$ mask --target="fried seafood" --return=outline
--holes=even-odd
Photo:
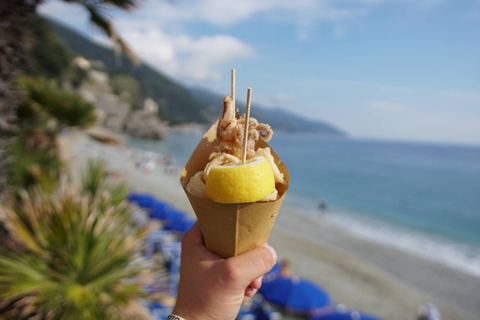
[[[246,115],[240,116],[234,106],[234,102],[230,96],[224,96],[224,102],[223,111],[218,121],[217,128],[216,137],[219,142],[219,152],[206,166],[203,171],[197,173],[191,178],[186,187],[187,191],[194,196],[201,198],[207,198],[206,186],[209,174],[212,168],[231,165],[238,166],[242,165],[246,159],[251,159],[255,157],[264,157],[272,170],[273,174],[273,179],[275,184],[286,184],[284,176],[280,171],[269,147],[255,149],[256,142],[261,139],[267,142],[272,138],[273,131],[268,124],[259,123],[255,118],[248,117],[248,132],[246,148],[246,158],[242,161],[243,153]],[[272,192],[259,201],[261,202],[278,200],[278,192],[275,187]]]
[[[222,152],[236,156],[238,158],[242,158],[245,123],[245,115],[241,116],[238,115],[233,102],[230,96],[224,96],[224,103],[223,112],[219,120],[217,130],[217,139],[221,142],[220,147]],[[247,154],[247,158],[250,158],[255,155],[255,142],[261,139],[267,142],[272,138],[273,131],[268,124],[259,123],[255,118],[250,117],[248,125]]]
[[[276,163],[275,162],[274,158],[271,154],[271,150],[267,147],[268,148],[260,148],[256,150],[254,155],[257,156],[262,156],[268,161],[272,168],[275,180],[275,183],[285,184],[286,183],[283,172],[281,173]]]
[[[193,177],[191,177],[186,187],[186,190],[191,194],[199,198],[206,198],[206,188],[205,175],[204,171],[201,171],[196,173]]]

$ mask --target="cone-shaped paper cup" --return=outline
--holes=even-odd
[[[224,258],[236,256],[266,243],[286,193],[289,183],[289,173],[285,166],[272,149],[271,152],[279,169],[284,175],[286,184],[276,184],[279,195],[277,201],[233,204],[223,204],[200,198],[194,196],[186,190],[186,186],[191,177],[196,173],[203,170],[207,164],[218,152],[219,143],[216,138],[217,124],[214,124],[203,137],[192,154],[181,175],[180,182],[184,189],[201,226],[204,235],[207,249]],[[256,142],[256,148],[270,147],[263,140]]]

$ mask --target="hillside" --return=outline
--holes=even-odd
[[[168,121],[173,124],[187,122],[208,123],[209,119],[205,113],[206,106],[200,101],[193,97],[189,91],[145,64],[138,66],[134,65],[123,55],[116,60],[113,50],[96,44],[81,35],[62,25],[53,21],[49,21],[53,29],[70,50],[83,57],[89,60],[98,60],[104,63],[108,72],[112,75],[125,73],[130,74],[140,82],[145,97],[150,97],[157,101],[159,105],[159,114],[162,119]]]
[[[214,121],[219,116],[223,105],[222,96],[208,90],[195,88],[191,89],[182,86],[146,64],[135,66],[124,56],[116,58],[113,50],[94,43],[83,36],[65,26],[53,21],[49,21],[53,29],[70,50],[89,60],[98,60],[104,63],[108,71],[111,75],[128,73],[133,76],[141,85],[144,97],[152,97],[159,105],[159,116],[172,124],[187,123],[195,123],[208,124]],[[261,121],[268,123],[277,130],[293,132],[313,132],[326,134],[345,135],[342,131],[329,124],[319,121],[313,121],[279,108],[267,108],[253,104],[252,107],[254,111],[252,115]]]
[[[310,120],[288,111],[280,107],[269,107],[269,108],[252,103],[252,116],[256,118],[259,122],[269,123],[276,130],[290,132],[296,132],[315,133],[339,135],[346,135],[346,133],[330,124],[322,121],[314,120]],[[217,116],[221,113],[223,106],[223,96],[201,88],[192,88],[191,91],[194,96],[208,105],[208,112]],[[242,115],[245,111],[245,102],[236,100],[236,105]]]

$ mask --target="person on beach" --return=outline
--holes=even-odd
[[[328,210],[328,205],[326,200],[324,199],[320,199],[318,205],[318,210],[321,218],[322,218],[326,217]]]
[[[427,303],[419,306],[417,312],[417,320],[442,320],[441,315],[437,308],[433,304],[429,303]]]
[[[286,277],[288,278],[293,276],[294,274],[294,273],[290,267],[290,263],[288,259],[284,258],[286,259],[282,259],[279,264],[279,275],[282,277]]]
[[[201,319],[232,320],[236,318],[245,296],[252,297],[260,288],[263,276],[272,269],[277,259],[277,255],[274,249],[266,244],[235,257],[224,259],[211,252],[206,248],[201,228],[197,222],[182,238],[180,277],[177,301],[172,314],[166,320]]]

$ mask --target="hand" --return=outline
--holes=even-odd
[[[211,252],[205,247],[203,235],[198,222],[183,236],[182,243],[180,278],[177,302],[173,313],[188,320],[231,320],[236,318],[245,295],[250,297],[254,295],[260,287],[263,275],[270,271],[276,262],[277,256],[275,250],[267,245],[262,245],[252,250],[235,257],[224,259]]]

